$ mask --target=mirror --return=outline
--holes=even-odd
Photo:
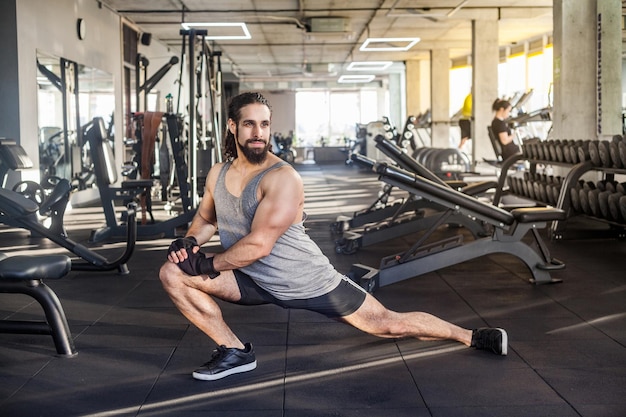
[[[38,115],[39,137],[39,159],[41,183],[52,177],[68,178],[79,189],[87,188],[94,179],[88,150],[82,140],[83,133],[81,127],[87,124],[95,117],[101,117],[108,123],[107,130],[110,139],[113,140],[114,132],[114,122],[113,117],[115,102],[113,79],[112,75],[96,68],[88,67],[66,59],[57,57],[37,51]]]

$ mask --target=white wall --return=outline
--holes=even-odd
[[[31,157],[36,165],[31,172],[22,174],[26,178],[38,179],[38,153],[37,78],[36,58],[37,51],[71,60],[84,65],[102,70],[112,75],[116,92],[115,107],[115,120],[121,120],[121,93],[121,41],[119,17],[105,7],[99,8],[97,2],[92,0],[59,0],[51,1],[29,0],[19,0],[16,4],[18,51],[18,64],[20,77],[19,88],[19,119],[20,142],[22,146]],[[86,40],[80,40],[77,35],[77,18],[85,19],[86,26]]]
[[[39,180],[38,158],[32,157],[39,154],[38,144],[37,85],[36,80],[37,74],[36,59],[37,51],[50,55],[65,58],[78,63],[105,71],[113,76],[115,95],[115,110],[116,132],[122,132],[123,109],[122,104],[123,89],[122,76],[122,51],[121,18],[103,5],[101,8],[96,0],[56,0],[52,1],[30,0],[18,0],[16,5],[19,81],[19,141],[35,164],[34,169],[22,174],[22,178]],[[181,57],[179,51],[172,51],[154,38],[150,46],[139,45],[139,51],[149,59],[148,78],[173,56]],[[161,101],[170,92],[174,97],[175,104],[178,92],[179,63],[170,70],[153,91],[160,91]],[[84,40],[80,40],[77,35],[77,22],[79,18],[84,19],[86,26],[86,35]],[[116,149],[123,149],[123,134],[116,136]],[[116,166],[121,167],[124,157],[120,151],[116,155]],[[181,99],[181,109],[185,111],[187,95],[184,89]],[[164,104],[160,103],[163,111]]]

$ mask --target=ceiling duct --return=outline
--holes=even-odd
[[[351,26],[349,18],[337,17],[314,17],[309,19],[308,23],[308,32],[313,33],[343,33],[351,31]]]

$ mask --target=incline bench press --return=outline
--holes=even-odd
[[[515,256],[525,263],[532,275],[530,282],[538,284],[560,282],[550,276],[550,271],[564,268],[564,263],[552,257],[537,230],[546,227],[548,222],[565,219],[565,211],[553,208],[520,208],[509,212],[477,199],[404,170],[383,164],[376,164],[374,168],[381,180],[446,207],[439,217],[439,221],[423,234],[414,245],[405,252],[385,257],[381,260],[380,269],[376,269],[360,264],[354,264],[348,275],[370,292],[387,285],[492,253],[505,253]],[[425,243],[440,225],[445,224],[450,216],[459,214],[491,224],[493,231],[491,235],[465,243],[461,234],[431,243]],[[537,250],[522,241],[529,230],[533,233]]]
[[[396,205],[396,212],[372,225],[367,226],[362,230],[345,232],[342,238],[336,241],[336,253],[352,254],[359,248],[368,246],[399,237],[420,232],[430,228],[439,221],[438,213],[446,209],[440,204],[410,193],[411,197]],[[375,138],[377,147],[394,160],[399,166],[450,189],[454,187],[469,195],[474,196],[481,194],[497,186],[496,181],[487,181],[469,185],[461,181],[445,182],[402,150],[395,144],[381,136]],[[445,224],[454,227],[463,227],[470,231],[476,239],[491,234],[486,224],[458,213],[454,213],[446,219]],[[359,154],[354,154],[350,157],[357,164],[372,170],[377,161]],[[418,214],[406,215],[413,210]],[[407,203],[410,203],[410,211],[408,208]]]

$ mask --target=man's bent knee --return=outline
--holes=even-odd
[[[174,286],[181,283],[180,276],[182,272],[178,266],[175,263],[167,261],[161,266],[159,273],[159,278],[163,286],[167,288]]]

